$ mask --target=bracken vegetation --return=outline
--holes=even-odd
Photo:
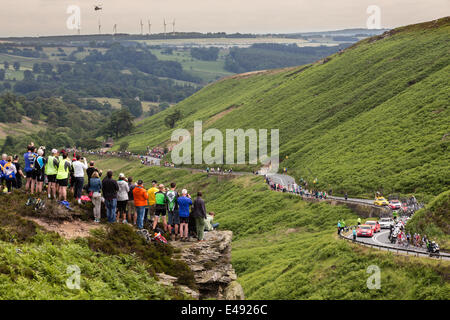
[[[23,217],[30,215],[35,215],[31,209],[25,206],[26,197],[22,192],[11,195],[1,195],[0,208],[0,298],[5,299],[182,299],[187,297],[176,287],[165,287],[157,283],[155,273],[162,272],[179,277],[179,284],[195,287],[192,273],[184,263],[172,259],[175,250],[169,246],[147,245],[130,227],[120,225],[94,230],[92,235],[86,239],[65,240],[55,233],[45,231],[34,223]],[[65,282],[74,274],[66,270],[74,264],[80,269],[80,289],[70,289]]]

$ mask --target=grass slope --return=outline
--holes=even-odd
[[[280,129],[280,157],[284,160],[280,167],[287,167],[290,173],[310,181],[317,177],[321,188],[333,188],[336,194],[347,191],[352,195],[372,195],[375,190],[382,190],[386,193],[394,192],[436,195],[446,190],[450,182],[449,124],[450,114],[448,107],[449,93],[448,89],[450,68],[449,45],[450,17],[435,21],[396,29],[383,36],[366,39],[346,50],[315,64],[293,68],[236,76],[219,81],[206,87],[174,107],[141,122],[133,134],[122,139],[130,143],[130,150],[144,151],[147,145],[168,144],[172,131],[164,127],[164,118],[176,108],[183,112],[183,120],[176,124],[178,128],[192,128],[194,120],[204,120],[204,128],[217,128],[223,132],[228,128]]]
[[[260,177],[248,175],[233,179],[218,180],[216,176],[212,177],[199,173],[193,174],[187,170],[176,170],[156,167],[152,168],[142,166],[137,162],[131,162],[119,159],[98,160],[97,165],[105,170],[110,169],[133,176],[135,180],[142,179],[148,188],[152,179],[156,179],[160,183],[177,182],[178,189],[186,187],[193,196],[200,189],[204,194],[207,210],[216,212],[216,219],[221,228],[234,231],[232,255],[232,262],[247,299],[448,299],[450,290],[448,275],[450,271],[450,263],[418,258],[395,256],[390,253],[377,251],[351,244],[337,238],[335,226],[338,219],[345,219],[347,224],[355,224],[358,217],[345,207],[305,202],[293,196],[269,191]],[[367,268],[373,264],[381,269],[381,290],[369,290],[366,285],[368,276]]]
[[[424,208],[415,213],[411,220],[408,223],[408,229],[413,233],[425,234],[431,237],[439,239],[438,243],[443,250],[450,251],[450,245],[450,190],[449,190],[440,194],[436,197]]]

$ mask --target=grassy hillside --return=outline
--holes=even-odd
[[[200,189],[204,195],[207,210],[215,212],[217,221],[222,229],[231,229],[234,233],[232,255],[232,262],[248,299],[447,299],[450,285],[446,276],[450,270],[450,263],[418,258],[394,256],[390,253],[376,251],[350,244],[337,238],[335,226],[338,219],[344,219],[349,224],[355,224],[357,217],[345,207],[305,202],[293,196],[269,191],[260,177],[249,175],[233,179],[218,180],[217,176],[208,178],[206,174],[193,174],[186,170],[144,167],[138,163],[117,159],[97,160],[97,165],[105,170],[112,169],[117,174],[123,172],[137,179],[143,179],[147,187],[152,179],[157,179],[159,183],[177,182],[179,189],[186,187],[193,196]],[[365,272],[370,265],[377,265],[381,271],[381,290],[367,290],[366,282],[369,275]]]
[[[450,250],[450,246],[450,190],[449,190],[440,194],[436,197],[424,208],[415,213],[411,220],[408,223],[409,230],[413,233],[425,234],[431,237],[439,239],[438,243],[442,249]]]
[[[187,298],[177,287],[165,287],[157,283],[156,273],[163,272],[180,278],[180,284],[193,286],[193,276],[186,264],[171,259],[174,248],[147,244],[130,226],[120,224],[101,229],[97,229],[87,238],[79,238],[72,240],[67,240],[52,232],[47,232],[24,217],[37,214],[29,207],[25,207],[26,195],[20,191],[12,195],[1,195],[0,208],[0,299],[55,299],[81,299],[85,300],[98,299],[148,299],[153,300],[180,299]],[[74,274],[66,268],[77,265],[80,271],[80,289],[70,289],[65,282]]]
[[[376,189],[386,192],[417,193],[436,195],[446,190],[450,182],[449,124],[448,93],[450,66],[449,45],[450,17],[435,21],[396,29],[383,35],[361,41],[343,52],[336,54],[314,64],[293,68],[233,76],[210,85],[174,107],[141,122],[134,133],[123,139],[130,143],[130,149],[143,152],[148,145],[168,144],[172,130],[164,128],[164,118],[176,108],[183,112],[183,120],[177,123],[178,128],[192,128],[194,120],[204,120],[204,128],[231,129],[243,128],[268,129],[276,128],[280,130],[281,167],[285,167],[297,178],[301,177],[309,181],[317,177],[321,188],[332,188],[338,194],[346,191],[353,195],[373,194]]]

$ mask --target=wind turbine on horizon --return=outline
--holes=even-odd
[[[164,19],[164,34],[166,37],[166,30],[167,26],[165,18]]]
[[[175,34],[175,18],[172,23],[172,28],[173,26],[172,32],[174,36]]]
[[[98,29],[100,35],[101,33],[101,22],[99,18],[98,23]]]
[[[143,35],[143,27],[144,25],[142,19],[140,21],[141,31],[141,35]]]
[[[114,24],[113,27],[113,34],[115,35],[117,32],[117,24]]]
[[[148,33],[150,36],[151,32],[151,27],[152,25],[150,20],[148,20]]]

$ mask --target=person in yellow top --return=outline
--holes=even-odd
[[[157,185],[157,181],[153,179],[152,183],[152,187],[147,191],[148,195],[148,209],[147,211],[146,209],[144,222],[148,222],[148,214],[150,214],[151,221],[152,220],[154,220],[155,212],[155,207],[156,202],[155,195],[156,192],[159,192],[159,189]]]

